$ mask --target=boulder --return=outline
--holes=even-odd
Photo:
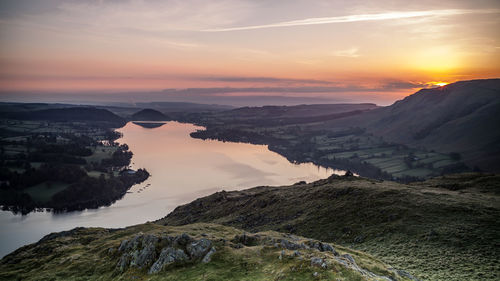
[[[214,253],[215,255],[216,250],[215,247],[212,247],[208,253],[203,257],[202,262],[203,263],[207,263],[211,261],[211,258]]]
[[[161,252],[159,257],[157,261],[153,264],[148,272],[150,274],[156,273],[160,271],[166,266],[170,264],[176,263],[180,263],[184,262],[188,260],[188,257],[183,250],[179,249],[175,249],[171,247],[167,247],[169,248],[164,248]]]
[[[327,267],[327,265],[324,259],[322,258],[316,257],[312,257],[311,260],[311,266],[321,267],[322,268],[326,269]]]
[[[304,249],[305,247],[305,245],[303,244],[298,244],[285,239],[281,239],[280,243],[279,245],[283,248],[290,250]]]
[[[131,266],[136,266],[140,268],[149,265],[153,263],[156,257],[156,249],[155,244],[151,243],[142,249],[134,258],[131,262]]]
[[[122,255],[119,260],[116,267],[118,270],[123,272],[126,268],[128,265],[130,261],[130,257],[128,253],[126,253]]]
[[[203,238],[199,240],[194,242],[189,243],[186,247],[186,250],[189,255],[191,259],[196,259],[201,258],[205,256],[212,246],[212,242],[205,238]]]
[[[174,246],[178,247],[182,247],[183,248],[187,246],[189,242],[190,243],[193,240],[188,234],[184,233],[182,235],[176,236],[173,242]]]

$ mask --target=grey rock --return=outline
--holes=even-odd
[[[139,235],[137,235],[128,242],[125,247],[124,251],[136,250],[139,246],[143,237],[143,235],[141,234]]]
[[[301,252],[297,250],[296,249],[293,253],[293,256],[296,257],[301,256]]]
[[[303,244],[299,244],[292,242],[289,241],[285,239],[281,239],[280,244],[281,247],[286,249],[291,250],[304,249],[305,245]]]
[[[325,262],[324,259],[317,257],[312,257],[311,260],[311,266],[313,266],[322,267]]]
[[[156,235],[148,234],[149,235],[144,235],[142,240],[143,246],[144,247],[151,244],[155,244],[157,243],[159,239]]]
[[[149,265],[154,262],[154,261],[156,257],[156,253],[155,244],[151,243],[140,251],[139,253],[132,262],[131,266],[132,264],[140,268]]]
[[[192,239],[188,234],[184,233],[180,235],[175,237],[173,244],[176,246],[184,247],[189,244],[192,240]]]
[[[350,263],[355,264],[356,264],[355,260],[354,259],[351,255],[347,254],[345,254],[340,257],[342,257],[350,262]]]
[[[186,246],[186,250],[189,255],[192,259],[197,259],[202,257],[205,256],[212,246],[212,242],[205,238],[203,238],[198,241],[197,241],[190,243]]]
[[[128,248],[127,247],[129,240],[123,240],[120,245],[118,249],[119,252],[124,251]]]
[[[278,258],[280,259],[278,260],[282,260],[284,257],[286,253],[285,254],[285,250],[282,250]]]
[[[338,254],[334,248],[334,247],[327,243],[323,243],[318,241],[311,240],[307,240],[309,241],[306,241],[306,245],[313,249],[320,250],[318,251],[325,252],[331,252],[336,256],[338,256]]]
[[[126,268],[128,265],[130,261],[130,255],[127,253],[126,253],[122,255],[119,260],[116,267],[119,271],[123,272]]]
[[[184,262],[188,260],[188,257],[183,250],[179,249],[175,249],[171,247],[170,247],[162,249],[162,250],[159,257],[157,261],[153,264],[148,272],[150,274],[156,273],[160,271],[166,266],[170,264]]]
[[[334,247],[329,244],[325,243],[320,243],[321,250],[324,251],[331,252],[336,256],[338,256],[339,255],[335,249],[334,248]]]
[[[138,251],[140,250],[137,250],[133,251],[130,255],[129,253],[130,257],[130,266],[136,266],[136,263],[140,252]]]
[[[212,247],[208,253],[203,257],[202,262],[202,263],[206,263],[210,262],[213,255],[216,251],[215,247]]]

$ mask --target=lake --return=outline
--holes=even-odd
[[[168,122],[157,128],[146,128],[130,122],[124,127],[117,130],[124,134],[118,143],[126,143],[134,154],[132,161],[132,169],[146,168],[152,176],[143,183],[133,186],[123,198],[110,206],[97,209],[59,214],[47,212],[36,212],[23,216],[0,210],[0,258],[25,244],[36,242],[48,233],[71,229],[78,226],[88,226],[115,228],[138,224],[162,218],[179,205],[187,203],[197,198],[222,190],[236,190],[265,185],[288,185],[303,180],[308,182],[327,177],[334,173],[343,174],[343,171],[324,168],[311,163],[293,164],[277,153],[268,150],[268,146],[195,139],[190,137],[190,133],[202,127],[175,122]]]

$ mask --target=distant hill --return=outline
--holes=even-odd
[[[260,118],[299,118],[328,115],[338,113],[342,113],[354,111],[360,111],[371,110],[377,108],[377,105],[370,103],[362,103],[360,104],[315,104],[307,105],[285,106],[274,106],[252,107],[244,107],[225,112],[222,114],[231,114],[236,115],[240,118],[253,118],[257,116]]]
[[[226,105],[210,104],[206,104],[186,102],[146,102],[144,103],[135,103],[134,106],[141,108],[149,108],[162,111],[167,113],[172,112],[187,112],[220,111],[229,110],[234,108],[234,107]]]
[[[457,82],[442,87],[431,89],[423,89],[387,107],[380,108],[346,120],[339,120],[339,123],[348,124],[364,127],[370,132],[389,141],[417,147],[423,147],[442,152],[456,152],[460,154],[463,161],[471,167],[476,166],[483,170],[490,171],[500,171],[500,118],[500,79],[488,79]]]
[[[156,110],[152,109],[144,109],[134,113],[131,117],[131,119],[137,121],[165,121],[171,119],[168,117],[164,114]]]
[[[44,120],[60,122],[69,121],[105,122],[113,126],[120,127],[126,123],[125,119],[124,119],[105,109],[99,109],[91,107],[71,107],[67,108],[59,108],[29,111],[0,112],[0,117],[23,120]]]

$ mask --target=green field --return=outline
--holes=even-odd
[[[107,158],[111,158],[112,154],[117,150],[117,148],[112,146],[99,146],[94,148],[93,149],[93,154],[83,158],[89,163],[95,162],[98,163],[102,161],[102,160]]]
[[[65,189],[70,185],[65,183],[59,182],[45,182],[40,184],[39,184],[25,189],[24,192],[30,195],[33,200],[37,202],[44,203],[50,201],[53,195]]]

